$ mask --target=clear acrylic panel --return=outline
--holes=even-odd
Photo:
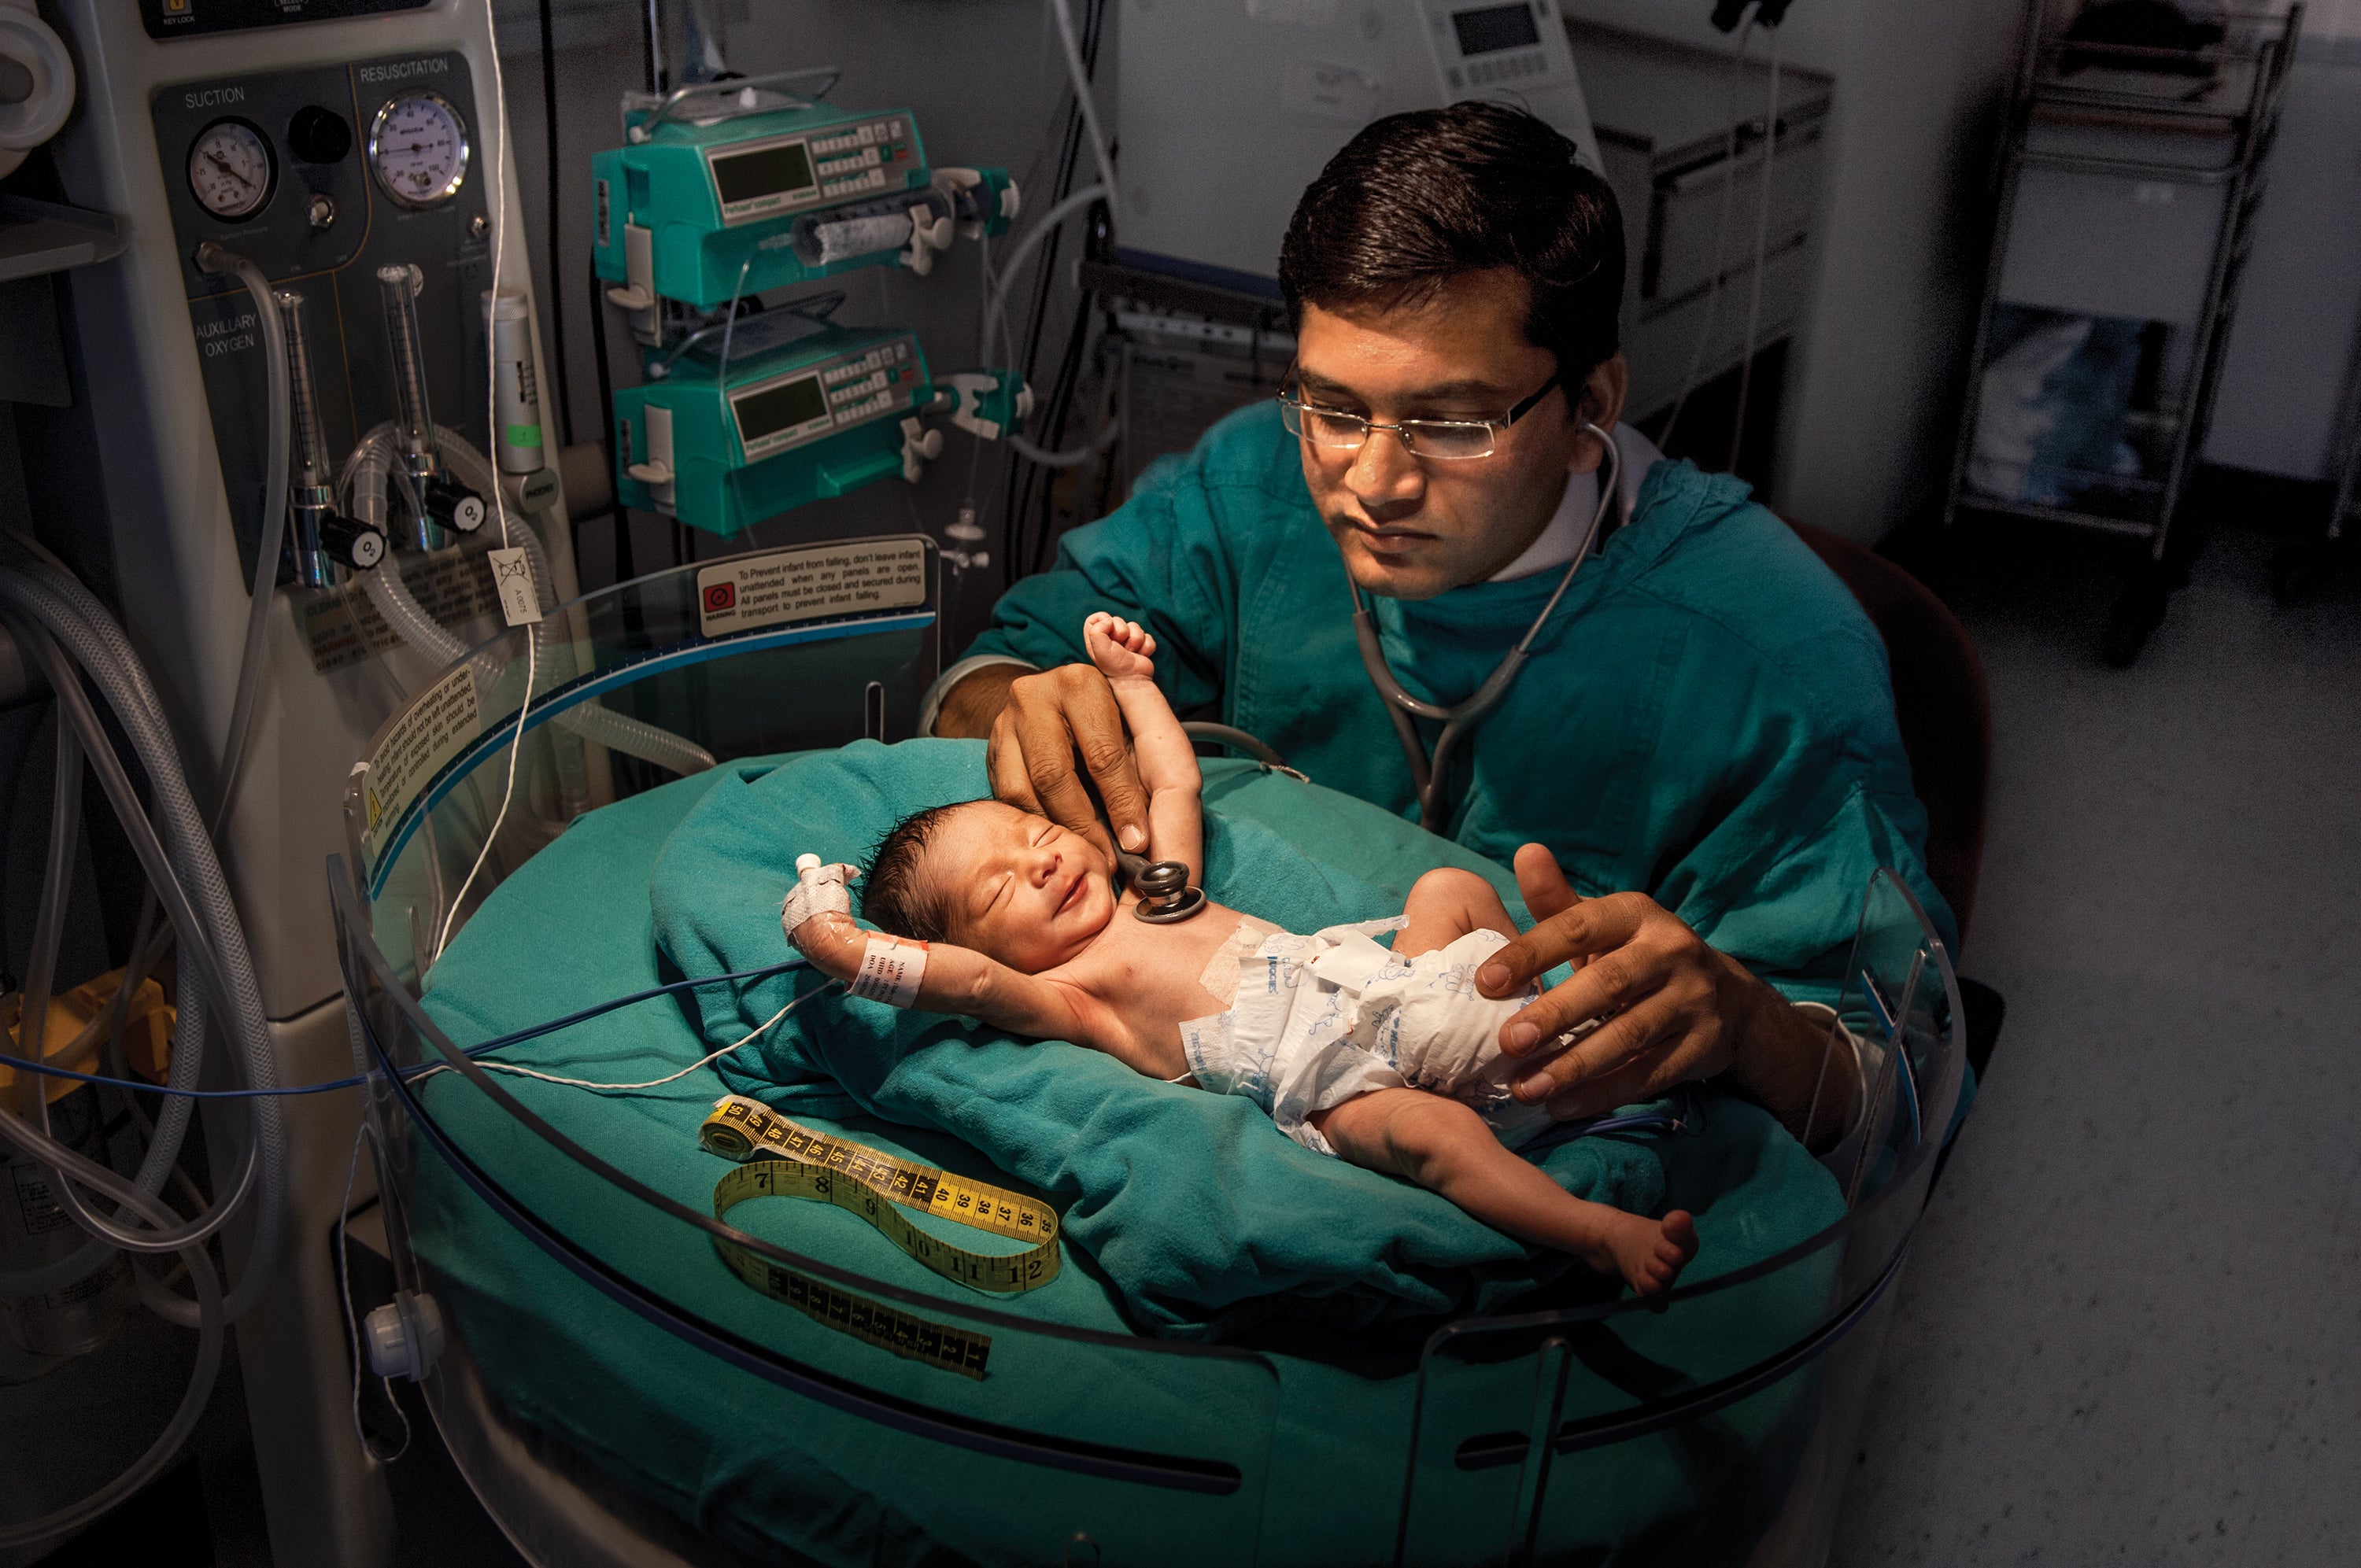
[[[487,1073],[429,1009],[422,972],[508,880],[586,813],[669,782],[697,749],[719,762],[906,735],[939,659],[932,611],[914,603],[754,624],[711,612],[711,566],[679,568],[593,595],[487,642],[389,721],[347,795],[348,854],[331,867],[332,895],[400,1286],[433,1300],[445,1345],[424,1387],[443,1438],[501,1526],[535,1562],[639,1563],[642,1539],[699,1563],[769,1561],[787,1545],[746,1522],[788,1504],[821,1530],[855,1516],[926,1539],[956,1533],[998,1561],[1203,1563],[1302,1556],[1303,1542],[1264,1538],[1282,1382],[1272,1356],[1056,1322],[921,1272],[848,1214],[774,1200],[713,1215],[710,1171],[690,1179],[644,1139],[590,1137],[549,1097],[579,1092]],[[1823,1545],[1888,1299],[1960,1082],[1949,959],[1899,882],[1869,888],[1842,1013],[1861,1044],[1869,1129],[1839,1151],[1850,1212],[1838,1226],[1746,1271],[1682,1286],[1657,1310],[1629,1302],[1444,1324],[1419,1357],[1413,1418],[1379,1445],[1400,1475],[1400,1563],[1563,1561],[1595,1547],[1650,1547],[1686,1561],[1806,1562]],[[889,1353],[748,1288],[688,1289],[717,1268],[716,1240],[733,1242],[825,1297],[990,1341],[987,1376],[975,1379]],[[648,1496],[589,1438],[601,1424],[629,1423],[739,1471],[700,1497]],[[1696,1500],[1679,1530],[1618,1512],[1624,1497],[1686,1486]],[[655,1102],[684,1138],[715,1090],[690,1079]],[[908,1128],[849,1126],[859,1141],[951,1166]],[[612,1366],[662,1370],[680,1395],[650,1404]],[[600,981],[582,1004],[630,988]]]
[[[1398,1563],[1563,1562],[1635,1543],[1623,1499],[1688,1485],[1696,1502],[1675,1525],[1648,1519],[1650,1553],[1683,1563],[1817,1562],[1825,1552],[1844,1473],[1835,1459],[1856,1430],[1882,1336],[1888,1290],[1899,1273],[1960,1090],[1964,1061],[1955,980],[1943,943],[1904,883],[1881,871],[1865,892],[1832,1046],[1861,1062],[1856,1129],[1826,1160],[1847,1197],[1847,1217],[1824,1234],[1747,1269],[1683,1283],[1663,1299],[1448,1324],[1423,1351],[1396,1558]]]

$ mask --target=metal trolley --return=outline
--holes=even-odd
[[[2317,533],[2290,539],[2278,551],[2271,568],[2274,595],[2282,606],[2298,605],[2327,584],[2351,543],[2348,526],[2361,510],[2361,336],[2356,339],[2335,429],[2336,488],[2324,527]]]
[[[716,620],[715,567],[690,565],[596,593],[480,646],[389,720],[346,797],[348,852],[328,866],[355,1049],[363,1071],[399,1318],[416,1330],[412,1364],[443,1440],[493,1517],[534,1563],[630,1567],[751,1562],[742,1547],[643,1496],[529,1409],[536,1362],[578,1387],[656,1358],[691,1366],[714,1411],[759,1411],[763,1427],[829,1453],[844,1486],[888,1489],[956,1473],[968,1497],[1021,1497],[1022,1511],[987,1543],[943,1543],[942,1561],[1290,1562],[1306,1550],[1270,1524],[1287,1459],[1273,1444],[1285,1355],[1238,1346],[1170,1343],[1018,1317],[956,1287],[923,1294],[744,1231],[670,1190],[627,1138],[587,1146],[550,1118],[564,1107],[488,1073],[422,1003],[433,954],[536,857],[586,834],[567,827],[639,783],[546,718],[595,700],[696,740],[727,761],[895,733],[933,665],[933,609],[914,604],[774,625]],[[1900,1274],[1962,1085],[1961,1003],[1946,948],[1902,883],[1879,872],[1865,890],[1842,1015],[1852,1023],[1867,1109],[1829,1168],[1844,1208],[1834,1223],[1747,1267],[1685,1283],[1653,1304],[1630,1299],[1438,1323],[1399,1376],[1400,1427],[1376,1434],[1381,1463],[1400,1478],[1398,1516],[1373,1522],[1370,1559],[1400,1563],[1569,1561],[1643,1549],[1599,1520],[1638,1464],[1679,1464],[1739,1526],[1719,1561],[1809,1564],[1825,1559]],[[994,1336],[997,1386],[939,1375],[817,1324],[750,1290],[691,1301],[679,1284],[719,1239],[750,1250],[775,1268]],[[480,1274],[531,1265],[544,1284],[533,1291],[488,1292]],[[1090,1397],[1011,1403],[1016,1385]],[[565,963],[563,939],[516,964]],[[1764,1430],[1770,1441],[1732,1444],[1740,1428]],[[584,976],[585,991],[620,987],[604,973]]]
[[[2102,649],[2111,664],[2128,666],[2161,621],[2182,565],[2172,534],[2208,421],[2301,13],[2225,12],[2219,42],[2181,49],[2071,39],[2063,5],[2031,0],[1999,173],[1998,215],[1944,516],[1947,527],[1964,511],[2006,514],[2120,534],[2146,544],[2146,556],[2112,609]]]

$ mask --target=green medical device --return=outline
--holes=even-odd
[[[727,537],[785,510],[895,475],[916,479],[923,459],[940,450],[940,434],[922,429],[917,414],[936,401],[936,389],[915,334],[903,330],[843,328],[783,310],[741,319],[729,333],[708,332],[675,358],[664,378],[614,393],[618,493],[622,505],[668,514],[691,526]]]
[[[642,97],[626,110],[627,147],[594,155],[595,269],[615,302],[632,312],[641,342],[660,342],[659,301],[672,299],[708,312],[733,300],[863,266],[900,262],[924,273],[956,233],[1005,234],[1017,209],[1017,192],[1004,169],[929,169],[915,117],[906,110],[854,112],[748,82],[708,83],[655,101]]]

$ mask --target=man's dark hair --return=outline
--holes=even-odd
[[[1531,113],[1497,103],[1466,102],[1442,108],[1397,114],[1370,123],[1334,157],[1300,199],[1282,244],[1278,272],[1291,323],[1299,329],[1305,303],[1333,310],[1390,309],[1426,302],[1454,276],[1482,269],[1514,269],[1532,288],[1525,335],[1554,354],[1571,401],[1578,397],[1578,382],[1619,347],[1618,316],[1625,273],[1624,236],[1617,203],[1606,181],[1577,163],[1575,144]]]
[[[930,882],[920,875],[926,851],[950,814],[972,803],[957,803],[921,810],[897,825],[882,839],[873,853],[860,883],[862,915],[886,934],[918,941],[934,942],[947,940],[950,901],[939,878]]]

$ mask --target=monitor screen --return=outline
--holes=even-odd
[[[813,176],[804,145],[798,142],[777,145],[742,153],[711,159],[711,166],[720,201],[726,206],[775,193],[810,187]]]
[[[1469,58],[1510,49],[1532,46],[1540,42],[1540,35],[1530,5],[1521,0],[1516,4],[1492,5],[1453,13],[1452,18],[1462,57]]]
[[[739,422],[741,443],[749,446],[775,433],[797,427],[828,412],[826,400],[816,374],[736,397],[731,401]]]

